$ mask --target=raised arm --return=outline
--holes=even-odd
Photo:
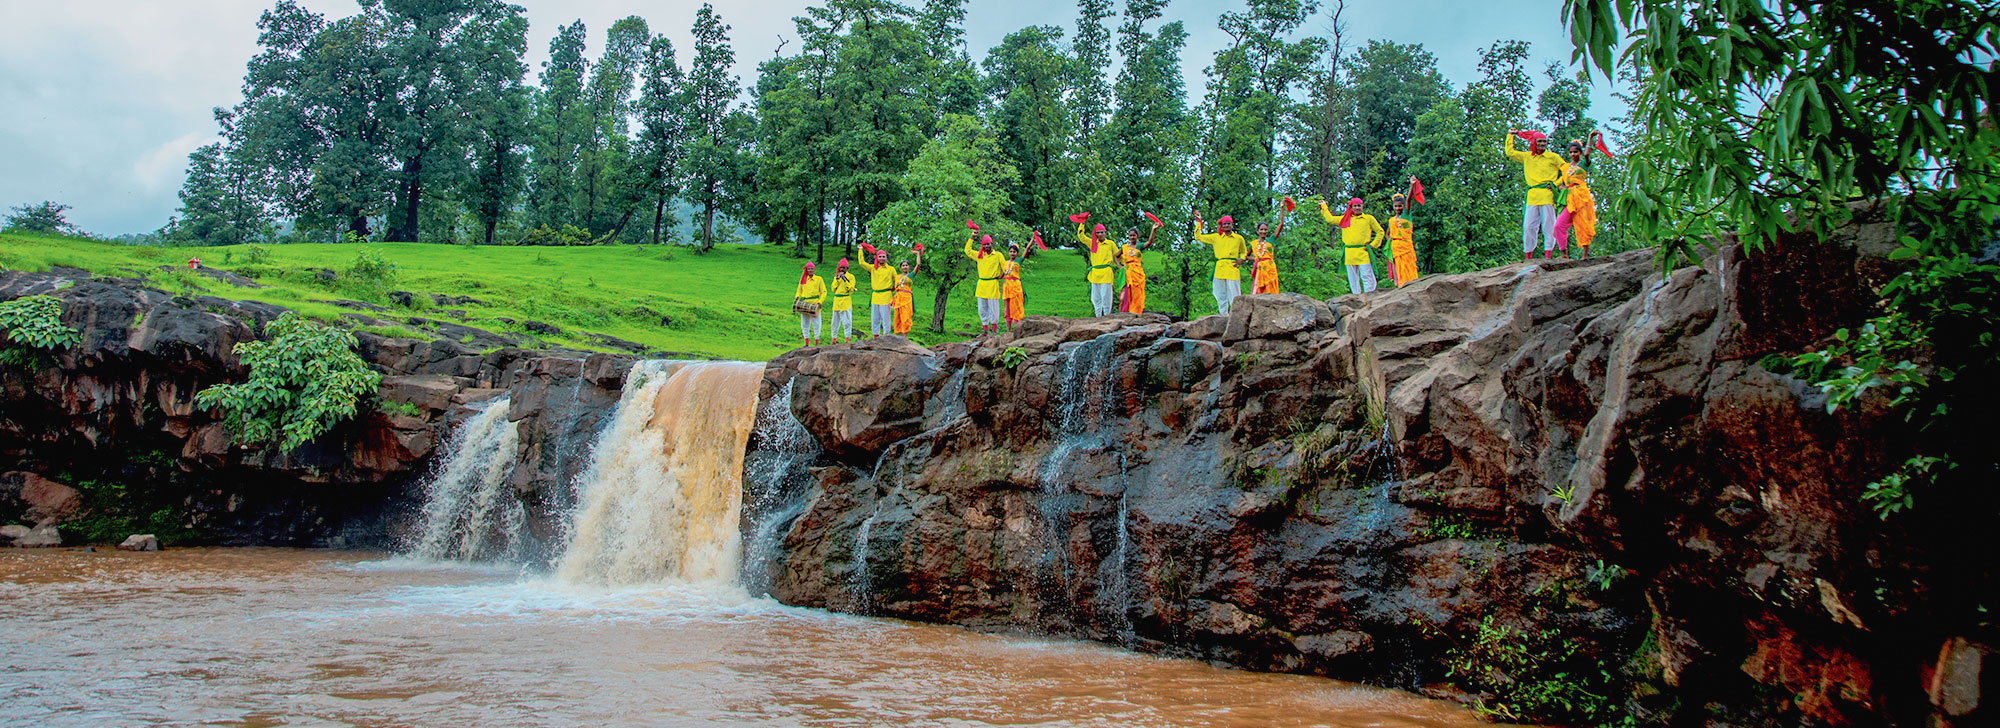
[[[1504,137],[1505,147],[1505,156],[1510,159],[1521,162],[1525,162],[1528,158],[1528,154],[1525,151],[1517,150],[1515,144],[1515,136],[1511,131]]]
[[[974,238],[969,235],[964,244],[964,254],[973,260],[978,261],[980,256],[974,242]]]
[[[1331,214],[1329,206],[1325,200],[1319,201],[1319,211],[1325,223],[1339,227],[1345,227],[1340,218],[1335,217]]]

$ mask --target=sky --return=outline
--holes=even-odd
[[[245,64],[256,51],[257,19],[276,0],[0,0],[0,141],[0,208],[47,200],[72,205],[68,219],[93,234],[114,235],[155,231],[175,212],[188,152],[218,138],[211,109],[237,103]],[[1561,22],[1561,0],[1350,0],[1342,16],[1351,44],[1370,38],[1422,44],[1438,58],[1440,70],[1456,87],[1475,77],[1479,50],[1499,39],[1521,39],[1532,43],[1534,69],[1548,62],[1570,64],[1568,34]],[[556,27],[581,18],[589,29],[593,56],[612,21],[635,13],[686,50],[698,0],[517,0],[530,20],[530,77],[537,75]],[[755,67],[795,33],[791,19],[815,2],[794,0],[718,1],[714,4],[731,30],[742,83],[752,84]],[[966,41],[976,61],[1011,31],[1033,24],[1059,24],[1074,32],[1074,0],[970,0]],[[1191,35],[1182,63],[1191,95],[1200,96],[1203,70],[1229,39],[1214,24],[1221,13],[1242,8],[1242,0],[1174,0],[1165,19],[1185,21]],[[354,0],[300,0],[306,8],[335,17],[354,13]],[[1591,116],[1602,119],[1618,116],[1611,89],[1599,79]],[[1325,8],[1307,24],[1310,32],[1323,33],[1331,20]]]

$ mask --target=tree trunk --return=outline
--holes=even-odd
[[[702,251],[706,252],[713,249],[714,220],[715,212],[714,198],[716,183],[713,177],[704,177],[704,223],[703,234],[704,238]]]
[[[422,188],[422,154],[420,153],[406,160],[403,166],[403,208],[404,218],[401,225],[390,230],[386,236],[388,242],[417,242],[419,233],[418,217]]]
[[[660,244],[662,232],[664,211],[666,200],[666,195],[662,194],[656,199],[655,214],[652,229],[651,240],[652,244],[656,245]]]
[[[365,239],[369,236],[370,231],[366,215],[362,214],[357,214],[350,219],[348,227],[349,232],[360,238]]]
[[[945,323],[948,299],[952,287],[948,281],[941,281],[934,298],[933,309],[929,331],[935,333],[943,333],[945,329]]]

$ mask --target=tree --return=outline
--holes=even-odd
[[[237,171],[242,165],[233,161],[221,142],[201,146],[190,154],[187,175],[179,195],[181,205],[175,218],[162,232],[163,238],[176,244],[213,245],[233,245],[260,241],[269,235],[269,222],[265,219],[259,198],[237,181],[243,176]]]
[[[1187,112],[1180,56],[1188,36],[1180,22],[1166,23],[1149,33],[1145,24],[1159,19],[1165,0],[1128,0],[1125,21],[1119,29],[1119,51],[1126,60],[1113,85],[1116,107],[1102,134],[1103,159],[1108,173],[1102,184],[1108,191],[1106,209],[1135,220],[1139,209],[1153,212],[1179,227],[1189,207],[1190,160],[1195,142],[1195,119]],[[1163,244],[1169,259],[1168,277],[1149,279],[1149,295],[1179,303],[1180,316],[1191,316],[1194,302],[1188,293],[1203,247],[1170,233]]]
[[[905,19],[901,6],[881,0],[840,0],[831,5],[845,21],[847,32],[840,40],[836,63],[829,81],[833,112],[837,114],[832,140],[835,238],[849,255],[861,234],[861,225],[903,194],[899,179],[930,136],[938,111],[927,105],[922,95],[909,92],[930,77],[927,45],[918,37],[917,28]]]
[[[1091,140],[1101,127],[1106,116],[1110,95],[1105,78],[1110,66],[1110,33],[1106,23],[1112,12],[1112,0],[1079,0],[1073,65],[1069,72],[1071,76],[1073,124],[1078,140]]]
[[[1537,113],[1550,127],[1551,147],[1572,140],[1581,140],[1588,144],[1588,134],[1598,129],[1598,124],[1587,116],[1590,105],[1588,73],[1580,70],[1567,78],[1558,64],[1550,63],[1544,72],[1550,83],[1538,97]]]
[[[738,92],[738,79],[729,72],[736,59],[728,37],[729,26],[723,23],[711,4],[705,2],[698,12],[694,26],[695,54],[687,79],[683,104],[687,117],[689,179],[688,191],[693,201],[702,207],[703,217],[701,250],[710,250],[714,245],[715,211],[722,202],[722,169],[733,166],[731,157],[737,151],[725,145],[724,128],[730,104]]]
[[[646,195],[627,190],[630,160],[629,120],[636,77],[652,40],[644,19],[633,16],[616,21],[607,32],[605,49],[596,62],[583,92],[583,132],[579,139],[578,160],[579,195],[573,215],[594,237],[614,235],[628,223],[637,202]]]
[[[50,201],[45,201],[38,204],[25,204],[12,208],[12,213],[6,216],[5,230],[13,232],[23,232],[50,235],[72,235],[80,232],[76,227],[67,221],[64,214],[71,206]]]
[[[1352,102],[1348,128],[1339,141],[1339,149],[1348,161],[1347,175],[1353,195],[1376,197],[1407,187],[1409,154],[1408,146],[1414,134],[1417,116],[1430,108],[1448,89],[1432,54],[1419,45],[1371,40],[1348,65],[1348,87]]]
[[[467,174],[462,177],[459,195],[481,229],[481,242],[494,245],[499,224],[517,207],[526,186],[527,154],[531,139],[530,110],[534,96],[524,82],[527,23],[519,8],[510,6],[495,22],[481,22],[476,30],[484,35],[471,44],[485,51],[468,58],[466,95],[461,99],[466,109],[468,144]]]
[[[535,95],[533,170],[531,181],[534,219],[537,226],[556,228],[570,221],[571,202],[574,198],[583,139],[587,134],[587,108],[583,96],[584,80],[589,66],[584,57],[586,28],[580,20],[560,28],[549,47],[550,60],[544,61],[538,90]]]
[[[640,127],[633,163],[644,197],[651,200],[653,209],[650,243],[661,244],[663,229],[669,224],[667,204],[677,191],[680,165],[684,151],[684,118],[678,112],[679,100],[683,92],[684,74],[678,65],[671,41],[663,35],[654,38],[648,45],[642,71],[643,81],[638,107]]]
[[[1500,41],[1482,50],[1480,66],[1484,77],[1453,97],[1441,97],[1416,119],[1407,149],[1410,159],[1406,171],[1424,181],[1431,204],[1420,209],[1418,256],[1421,270],[1443,272],[1471,270],[1517,259],[1523,191],[1519,168],[1501,153],[1507,131],[1526,125],[1526,100],[1532,91],[1522,67],[1529,45],[1519,41]],[[1428,209],[1451,210],[1449,215],[1426,215]]]
[[[948,114],[937,137],[926,143],[899,180],[904,193],[867,223],[883,243],[909,247],[921,243],[926,249],[923,280],[936,285],[930,331],[943,333],[949,295],[958,282],[965,280],[972,270],[972,262],[959,253],[968,231],[961,222],[967,219],[981,221],[985,231],[999,241],[1011,239],[1026,244],[1028,229],[1002,216],[1008,190],[1019,182],[1018,172],[1005,160],[995,134],[973,117]]]
[[[488,26],[515,10],[497,0],[453,1],[412,1],[363,4],[363,16],[378,15],[382,33],[380,69],[388,72],[389,96],[376,109],[376,122],[385,127],[388,158],[396,165],[395,186],[396,202],[390,209],[388,241],[418,241],[426,184],[462,173],[465,110],[460,103],[470,89],[464,70],[490,51],[482,42]]]
[[[289,311],[267,326],[268,340],[238,343],[233,350],[249,374],[244,382],[213,385],[195,394],[198,406],[220,410],[236,443],[254,446],[275,445],[282,451],[294,450],[355,415],[362,397],[375,391],[381,378],[356,353],[357,340],[351,332],[310,322]]]
[[[1021,185],[1004,212],[1008,217],[1042,229],[1059,230],[1065,215],[1075,211],[1063,207],[1075,166],[1069,154],[1072,141],[1069,127],[1070,115],[1063,99],[1067,60],[1058,46],[1063,31],[1055,26],[1031,26],[1009,35],[989,53],[984,65],[989,85],[998,103],[991,117],[1003,153],[1020,174]]]

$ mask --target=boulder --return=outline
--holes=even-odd
[[[812,357],[800,359],[792,393],[792,411],[825,449],[845,457],[863,458],[922,430],[926,399],[943,378],[933,352],[905,341],[869,340],[855,344],[823,348]]]
[[[0,544],[20,548],[43,548],[58,547],[62,545],[62,539],[58,528],[54,526],[46,526],[30,527],[21,525],[0,526]]]
[[[1300,293],[1242,295],[1232,302],[1231,308],[1221,340],[1226,343],[1245,340],[1290,336],[1331,327],[1334,323],[1333,311],[1323,302]]]
[[[138,551],[147,552],[160,550],[160,545],[156,536],[149,534],[132,534],[117,545],[118,549],[128,551]]]
[[[382,377],[377,395],[385,400],[413,405],[424,410],[440,412],[450,407],[461,386],[452,377],[433,374],[394,376]]]
[[[71,487],[33,473],[19,471],[0,474],[0,502],[12,501],[14,506],[20,508],[24,519],[38,527],[52,525],[68,520],[78,512],[81,506],[81,494]]]

